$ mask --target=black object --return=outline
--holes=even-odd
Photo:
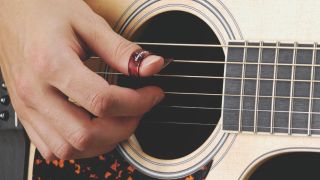
[[[20,123],[19,123],[10,101],[8,94],[7,89],[0,72],[0,82],[1,84],[0,93],[2,96],[0,99],[0,180],[22,180],[27,178],[27,169],[29,149],[29,141]]]
[[[9,118],[9,112],[7,111],[2,111],[0,114],[0,120],[5,121],[7,121]]]
[[[7,95],[5,95],[0,98],[0,102],[1,104],[6,106],[10,104],[10,97]]]

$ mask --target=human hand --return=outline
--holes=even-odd
[[[43,157],[49,160],[56,159],[68,159],[89,157],[104,153],[113,149],[117,143],[126,139],[133,133],[138,124],[140,117],[157,103],[161,101],[164,96],[162,90],[156,87],[147,87],[134,90],[108,84],[105,80],[84,66],[81,60],[86,58],[88,48],[94,52],[103,59],[106,63],[124,74],[128,74],[128,60],[132,53],[141,47],[124,39],[120,36],[113,32],[105,20],[93,12],[85,2],[77,0],[30,0],[26,1],[10,0],[0,0],[0,60],[2,72],[14,107],[20,120],[31,140],[41,153]],[[162,57],[152,55],[146,58],[142,63],[140,70],[140,76],[149,76],[160,71],[164,62]],[[91,120],[88,111],[97,117]],[[82,107],[74,104],[68,100],[70,98]]]

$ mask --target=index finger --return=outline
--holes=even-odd
[[[161,101],[164,96],[163,91],[157,87],[146,87],[136,90],[130,89],[108,84],[108,82],[81,63],[75,63],[81,61],[75,52],[71,58],[74,60],[66,60],[60,62],[74,62],[73,65],[67,65],[73,68],[61,68],[59,73],[57,73],[58,78],[50,82],[52,86],[54,86],[67,96],[76,102],[94,115],[99,117],[108,115],[109,116],[139,116],[150,110],[154,105]]]
[[[138,50],[142,48],[135,43],[131,42],[118,34],[114,32],[107,22],[101,17],[92,11],[83,18],[74,18],[72,23],[76,30],[76,31],[92,50],[98,55],[110,66],[120,72],[124,74],[128,75],[128,63],[131,55]],[[154,55],[149,55],[141,64],[140,73],[139,73],[141,77],[147,77],[152,75],[161,71],[166,62],[164,58],[160,56]]]

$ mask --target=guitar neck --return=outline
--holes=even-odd
[[[320,114],[319,110],[320,106],[320,53],[317,43],[292,43],[270,42],[243,42],[235,41],[229,43],[228,52],[226,59],[226,67],[223,100],[224,98],[223,111],[223,130],[240,132],[247,131],[256,133],[260,132],[297,134],[303,134],[307,135],[320,134]]]

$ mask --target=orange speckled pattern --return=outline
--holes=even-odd
[[[116,150],[110,153],[93,158],[78,160],[71,160],[65,161],[61,160],[47,161],[42,158],[37,150],[35,158],[34,163],[33,179],[36,180],[101,180],[154,180],[154,178],[149,177],[139,172],[133,167],[126,162],[118,153]],[[186,177],[180,180],[204,180],[208,172],[211,163],[192,175]]]

